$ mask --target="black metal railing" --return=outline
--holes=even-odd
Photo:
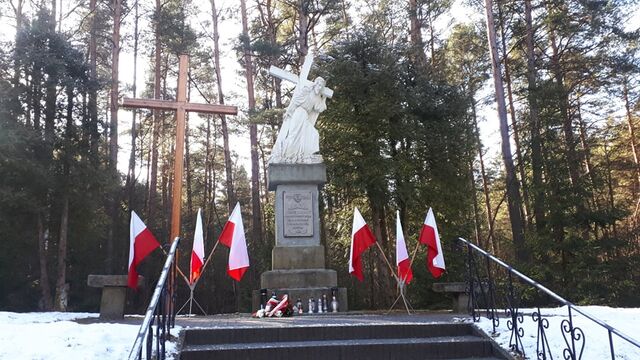
[[[525,336],[523,327],[524,315],[521,306],[534,308],[530,315],[533,322],[537,323],[537,334],[526,335],[536,339],[536,353],[533,358],[545,360],[554,358],[547,334],[550,328],[549,317],[542,314],[540,308],[558,303],[567,307],[567,317],[560,322],[560,333],[564,340],[565,345],[560,358],[567,360],[578,360],[582,358],[587,338],[583,330],[575,324],[575,314],[578,313],[602,327],[608,334],[609,353],[612,360],[616,359],[614,336],[625,341],[640,351],[640,342],[632,338],[581,309],[577,306],[553,292],[477,246],[462,238],[457,239],[467,250],[467,290],[469,294],[469,311],[475,323],[483,315],[491,321],[494,334],[501,320],[506,320],[507,328],[510,332],[509,346],[512,352],[526,358],[523,342]],[[504,316],[499,315],[498,309],[504,309]]]
[[[166,351],[165,343],[170,336],[170,328],[173,328],[175,324],[175,291],[170,291],[170,287],[175,283],[175,277],[170,274],[176,270],[173,267],[176,250],[181,238],[176,237],[172,243],[161,273],[145,315],[144,319],[128,358],[129,360],[138,359],[143,359],[143,345],[145,350],[146,359],[151,359],[154,354],[154,344],[155,346],[155,359],[161,360],[165,359]]]

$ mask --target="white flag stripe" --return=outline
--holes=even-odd
[[[352,237],[359,230],[367,224],[359,211],[357,207],[354,210],[354,216],[352,230]]]
[[[436,240],[437,254],[433,259],[432,265],[441,269],[445,269],[445,263],[443,254],[439,235],[438,230],[436,223],[434,214],[432,209],[430,207],[424,223],[424,224],[433,228]]]
[[[204,254],[204,246],[203,229],[202,222],[201,209],[199,209],[197,215],[196,225],[194,233],[193,251],[198,257],[203,264]]]
[[[146,229],[146,226],[134,211],[132,209],[131,213],[130,230],[130,247],[128,264],[128,268],[130,268],[132,263],[134,259],[134,249],[135,239],[140,233]]]
[[[349,263],[349,273],[352,273],[354,270],[352,262],[353,256],[354,236],[357,231],[366,225],[366,223],[362,216],[357,207],[354,207],[354,216],[352,226],[351,242],[350,246]]]
[[[397,211],[396,232],[396,265],[399,265],[401,261],[409,258],[403,233],[400,217],[399,211]]]

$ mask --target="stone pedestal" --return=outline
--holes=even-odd
[[[88,286],[102,288],[102,294],[100,308],[100,318],[109,320],[122,319],[124,316],[124,311],[127,287],[128,277],[127,275],[89,275],[87,281]],[[142,276],[138,276],[138,287],[142,284],[144,280]]]
[[[435,283],[431,286],[435,292],[448,293],[452,295],[452,311],[455,313],[468,313],[468,309],[469,295],[467,287],[467,283],[463,282],[454,282],[450,283]]]
[[[300,297],[306,309],[309,298],[317,299],[325,295],[331,300],[332,289],[337,287],[337,272],[325,268],[325,249],[320,243],[320,222],[318,196],[320,187],[326,182],[326,166],[322,163],[314,164],[269,164],[268,175],[268,186],[270,191],[275,191],[275,214],[276,244],[272,252],[272,270],[261,274],[261,287],[267,289],[269,296],[273,292],[280,296],[287,293],[293,302]],[[340,311],[346,311],[348,307],[346,288],[337,288]],[[259,290],[253,293],[253,309],[259,308],[260,300]]]

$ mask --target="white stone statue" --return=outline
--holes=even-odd
[[[326,109],[326,99],[332,97],[333,91],[325,86],[325,80],[319,76],[311,83],[307,78],[314,56],[310,53],[306,57],[300,77],[272,66],[270,70],[271,74],[282,79],[294,82],[296,86],[290,103],[283,117],[283,122],[274,145],[269,163],[288,163],[301,164],[322,162],[322,158],[319,152],[319,136],[315,124],[320,113]]]

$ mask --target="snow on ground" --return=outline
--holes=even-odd
[[[599,319],[640,343],[640,308],[613,308],[602,306],[580,306],[581,310],[595,318]],[[611,355],[607,330],[596,323],[572,310],[574,326],[583,330],[585,342],[580,341],[576,342],[577,350],[584,343],[582,359],[588,360],[611,359]],[[541,313],[549,322],[549,328],[545,330],[553,358],[563,358],[563,351],[567,346],[562,335],[561,326],[562,321],[569,318],[567,306],[556,308],[541,309]],[[525,331],[522,340],[527,359],[535,359],[538,327],[538,322],[534,322],[531,314],[536,310],[532,309],[521,309],[523,316],[523,323],[518,325]],[[492,335],[492,321],[483,317],[476,325],[496,340],[503,348],[508,349],[512,330],[507,329],[507,318],[501,317],[496,333]],[[640,359],[640,349],[613,334],[613,340],[616,359],[622,359],[635,360]],[[570,336],[565,334],[570,342]]]
[[[96,323],[82,324],[72,321],[79,319],[96,318],[99,314],[87,313],[22,313],[0,312],[0,359],[49,360],[119,359],[127,359],[140,325],[110,323]],[[167,350],[170,355],[176,353],[176,344],[167,342]],[[172,330],[172,334],[176,334],[181,330],[177,327]]]

